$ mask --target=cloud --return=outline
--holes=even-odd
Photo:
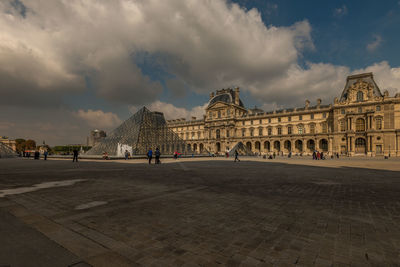
[[[235,4],[225,0],[205,1],[156,0],[142,1],[120,0],[113,1],[79,0],[64,1],[16,0],[0,2],[0,27],[2,34],[0,38],[0,75],[3,89],[14,101],[13,105],[24,105],[26,99],[19,99],[17,95],[28,95],[33,105],[42,104],[41,100],[50,94],[60,104],[65,95],[82,92],[86,86],[86,81],[93,85],[97,96],[112,102],[135,105],[141,103],[150,103],[158,98],[162,91],[162,85],[157,81],[153,81],[149,75],[134,62],[134,55],[143,52],[160,57],[162,68],[178,81],[186,85],[185,87],[198,93],[208,93],[210,89],[233,84],[247,84],[254,80],[265,80],[283,71],[296,62],[303,49],[312,48],[311,27],[307,21],[299,22],[290,27],[268,27],[264,25],[260,14],[256,9],[246,10]],[[176,86],[173,94],[184,94],[182,87]]]
[[[208,104],[208,103],[188,109],[180,107],[177,107],[170,103],[168,103],[162,102],[158,100],[149,104],[147,107],[149,110],[154,111],[163,112],[166,119],[175,119],[180,118],[191,119],[191,117],[195,117],[198,119],[202,119],[204,114],[205,114],[205,110]],[[136,106],[131,106],[130,109],[131,112],[134,113],[138,111],[140,107]]]
[[[85,121],[89,126],[100,129],[109,128],[111,128],[117,126],[122,123],[122,120],[115,114],[111,112],[104,112],[101,110],[92,110],[90,109],[86,111],[81,109],[76,112],[73,114],[77,117]]]
[[[373,35],[374,39],[371,43],[367,44],[366,49],[370,52],[372,52],[376,50],[381,44],[383,40],[381,36],[379,35]]]
[[[335,17],[340,18],[348,14],[348,10],[347,6],[343,4],[341,7],[337,8],[334,9],[333,14]]]
[[[374,76],[374,79],[381,91],[388,90],[389,94],[392,96],[395,94],[400,92],[400,67],[396,68],[391,67],[387,61],[382,61],[382,62],[374,64],[366,68],[354,70],[352,73],[353,74],[368,72],[373,72]]]

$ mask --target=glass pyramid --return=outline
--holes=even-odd
[[[136,113],[111,132],[108,136],[103,139],[89,150],[85,155],[101,155],[106,152],[111,156],[121,156],[119,149],[122,147],[127,147],[132,148],[130,152],[134,155],[145,155],[150,147],[154,151],[158,147],[162,154],[171,154],[175,151],[192,154],[190,147],[175,133],[168,128],[163,113],[159,112],[151,112],[145,106]]]

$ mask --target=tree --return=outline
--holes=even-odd
[[[25,150],[26,144],[26,140],[21,138],[15,140],[16,144],[16,148],[17,152],[21,152]]]
[[[36,149],[36,142],[34,140],[28,139],[25,143],[25,149]]]

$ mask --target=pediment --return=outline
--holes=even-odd
[[[230,105],[227,104],[223,102],[217,102],[215,103],[211,104],[213,105],[208,106],[206,110],[220,109],[221,108],[229,107]]]

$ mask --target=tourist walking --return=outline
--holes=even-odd
[[[45,152],[44,150],[44,160],[47,160],[48,153],[47,149]]]
[[[313,160],[316,160],[317,159],[316,152],[317,151],[313,151],[312,158],[313,156]]]
[[[127,149],[125,152],[125,159],[126,161],[129,157],[129,153]]]
[[[160,156],[161,154],[159,148],[156,148],[155,155],[155,164],[160,164]]]
[[[149,164],[151,164],[151,163],[153,152],[151,148],[148,150],[147,156],[149,161]]]
[[[237,150],[236,149],[234,155],[235,153],[235,157],[234,162],[239,161],[240,163],[240,161],[238,157],[239,154]]]
[[[77,149],[74,149],[73,152],[73,162],[78,162],[78,158],[79,152]]]

